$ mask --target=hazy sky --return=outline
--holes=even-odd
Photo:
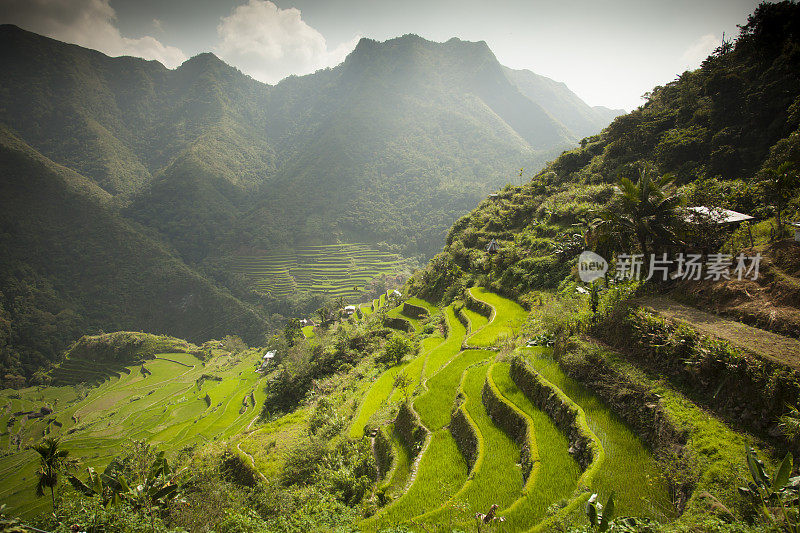
[[[0,23],[12,23],[35,32],[96,49],[111,55],[134,55],[158,60],[172,69],[188,57],[209,50],[258,80],[273,83],[292,73],[303,74],[341,62],[361,37],[385,40],[411,32],[439,42],[453,37],[487,42],[502,64],[517,69],[525,68],[563,82],[588,103],[630,110],[642,104],[641,95],[656,85],[669,82],[686,69],[694,69],[720,43],[723,33],[734,38],[738,33],[737,24],[743,24],[759,2],[752,0],[496,0],[491,2],[475,0],[77,0],[0,0]]]

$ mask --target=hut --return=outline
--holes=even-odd
[[[491,254],[497,253],[500,249],[501,247],[500,246],[495,239],[493,239],[487,244],[486,249],[486,251]]]
[[[794,230],[794,240],[798,242],[800,242],[800,221],[796,221],[794,222],[788,222],[788,225],[792,226]]]

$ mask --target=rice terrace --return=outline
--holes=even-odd
[[[800,533],[800,0],[707,0],[696,2],[490,2],[363,2],[268,1],[0,0],[0,478],[0,533]]]
[[[329,245],[303,246],[294,249],[255,256],[239,256],[232,259],[232,271],[243,274],[251,281],[256,289],[275,297],[284,297],[297,292],[304,292],[345,298],[356,296],[362,291],[366,283],[382,274],[394,274],[404,261],[396,254],[379,251],[365,244],[331,244]]]

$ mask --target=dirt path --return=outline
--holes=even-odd
[[[237,443],[236,447],[238,451],[248,457],[251,463],[253,470],[256,471],[263,481],[267,482],[267,478],[263,474],[256,466],[255,461],[253,456],[247,452],[241,449],[240,444],[241,446],[241,440]]]
[[[641,306],[652,310],[664,317],[686,323],[702,333],[722,339],[757,356],[783,364],[791,367],[800,370],[800,340],[780,335],[753,327],[684,305],[664,297],[651,297],[638,300]]]

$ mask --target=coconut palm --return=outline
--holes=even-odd
[[[54,490],[58,482],[58,477],[65,467],[65,462],[69,452],[60,448],[60,438],[46,437],[39,443],[32,447],[40,456],[40,468],[38,474],[36,489],[36,496],[43,497],[45,488],[50,488],[53,509],[55,509],[55,501]]]
[[[610,249],[617,248],[625,242],[635,242],[646,258],[653,252],[668,244],[679,243],[676,231],[681,222],[678,209],[681,202],[680,196],[669,191],[675,179],[669,175],[654,177],[649,166],[643,166],[637,183],[625,177],[620,178],[617,183],[618,187],[616,198],[600,215],[593,224],[593,238],[595,246]]]

